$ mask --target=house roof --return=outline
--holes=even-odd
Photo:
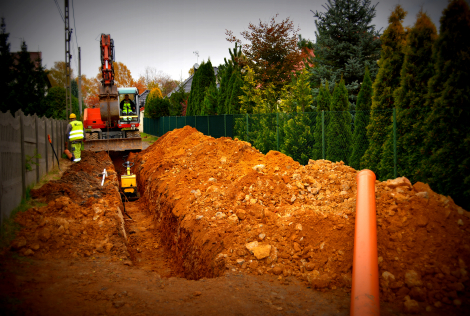
[[[193,74],[182,83],[183,86],[186,93],[189,93],[191,90],[192,81],[194,76],[194,74]],[[168,93],[167,97],[169,98],[171,95],[172,93],[177,92],[180,86],[178,84],[178,86],[169,93]],[[214,71],[214,74],[217,75],[218,71],[218,67],[213,67]]]

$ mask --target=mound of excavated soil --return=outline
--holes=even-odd
[[[128,258],[128,253],[125,245],[126,241],[123,218],[120,209],[122,205],[118,188],[117,176],[109,156],[105,152],[95,153],[83,151],[81,162],[73,165],[64,173],[60,180],[48,182],[37,190],[31,190],[32,197],[48,203],[45,207],[33,208],[18,214],[15,220],[23,226],[11,248],[25,255],[30,255],[41,258],[55,257],[59,258],[83,256],[87,257],[98,252],[105,252],[118,258]],[[103,186],[101,186],[103,169],[107,170],[108,175]]]
[[[351,287],[351,282],[356,196],[356,170],[343,164],[323,160],[311,161],[304,167],[283,154],[273,151],[264,156],[248,143],[227,138],[213,139],[188,126],[165,134],[146,150],[136,156],[133,170],[138,176],[138,184],[145,202],[157,228],[162,231],[163,242],[173,254],[179,269],[190,279],[219,276],[228,269],[253,274],[275,274],[284,283],[283,277],[293,275],[317,288]],[[423,307],[429,304],[459,304],[458,297],[463,295],[470,284],[466,270],[470,260],[470,221],[466,212],[455,204],[451,198],[436,194],[426,184],[418,183],[412,186],[405,177],[376,183],[379,259],[381,298],[388,301],[417,300]]]

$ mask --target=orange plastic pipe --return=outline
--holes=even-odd
[[[370,170],[362,170],[357,176],[357,190],[356,213],[353,261],[351,304],[350,315],[357,316],[380,315],[378,258],[377,245],[377,229],[376,214],[375,185],[376,175]]]

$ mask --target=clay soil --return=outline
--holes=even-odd
[[[60,180],[51,181],[31,193],[34,198],[47,203],[45,207],[29,209],[15,218],[23,227],[10,247],[0,252],[0,308],[3,314],[60,315],[222,315],[349,315],[357,171],[340,163],[325,161],[311,161],[304,167],[279,152],[260,153],[248,143],[226,138],[214,139],[187,127],[166,134],[141,153],[128,155],[84,152],[82,162],[70,166]],[[469,303],[467,267],[470,263],[469,228],[470,222],[466,211],[455,205],[451,198],[436,194],[424,183],[411,184],[404,178],[376,183],[381,315],[397,315],[408,312],[432,315],[464,315]],[[119,192],[119,175],[125,173],[122,164],[126,160],[134,161],[141,200],[122,204]],[[108,176],[101,187],[103,169],[107,170]]]

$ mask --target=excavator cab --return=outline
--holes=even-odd
[[[137,89],[133,87],[134,88],[118,88],[119,113],[119,124],[130,124],[129,128],[130,127],[135,129],[135,124],[139,122],[139,102],[138,98],[139,94]],[[130,105],[134,105],[135,109],[134,111]]]

